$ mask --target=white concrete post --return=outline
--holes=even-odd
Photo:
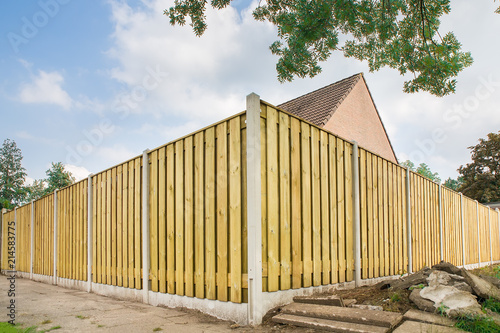
[[[356,141],[353,141],[352,165],[353,179],[352,185],[353,187],[353,220],[354,254],[355,285],[357,287],[361,286],[361,246],[360,223],[360,193],[359,174],[358,145]]]
[[[463,203],[463,195],[464,194],[460,193],[460,206],[461,210],[460,215],[461,222],[462,240],[462,252],[463,264],[464,268],[466,264],[465,257],[465,234],[464,221],[463,214],[464,216]]]
[[[412,235],[411,212],[411,194],[410,187],[411,183],[410,178],[410,170],[408,166],[406,169],[406,208],[407,230],[407,237],[408,259],[408,272],[410,275],[413,271],[412,270]]]
[[[53,235],[53,284],[57,286],[57,244],[58,240],[57,235],[57,217],[58,219],[57,212],[57,193],[58,189],[54,190],[53,206],[54,210],[54,217],[53,226],[54,226]]]
[[[33,279],[33,268],[34,260],[33,262],[34,252],[34,202],[32,199],[31,204],[31,229],[31,239],[30,262],[30,279]]]
[[[477,221],[478,243],[478,263],[480,266],[481,262],[481,257],[480,234],[480,228],[479,211],[479,204],[477,200],[475,200],[476,204],[476,211]]]
[[[87,292],[91,293],[92,289],[92,261],[93,239],[92,237],[93,233],[92,208],[93,204],[92,187],[92,174],[88,176],[88,198],[87,202],[88,206],[87,213],[87,220],[88,224],[87,229],[87,279],[88,284],[87,287]]]
[[[247,210],[248,268],[248,310],[247,315],[248,323],[252,325],[256,325],[260,324],[265,313],[262,304],[262,230],[261,221],[262,217],[261,206],[261,151],[260,128],[260,97],[252,92],[246,99],[247,153]]]
[[[149,303],[149,278],[150,256],[150,246],[149,223],[149,149],[143,150],[142,189],[142,250],[143,288],[143,303]]]
[[[492,237],[491,220],[491,208],[488,208],[488,215],[489,231],[490,255],[490,263],[492,266],[493,262],[493,256],[492,241]]]
[[[442,184],[439,184],[439,222],[440,242],[440,260],[443,261],[444,259],[444,253],[443,234],[443,221],[442,202]]]

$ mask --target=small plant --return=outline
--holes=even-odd
[[[155,329],[154,327],[153,332],[162,331],[162,328],[158,327],[156,328]]]
[[[87,319],[90,317],[87,316],[77,315],[76,318],[81,319]]]
[[[422,289],[427,285],[423,284],[418,284],[420,285],[415,285],[410,287],[409,289],[410,291],[416,289]]]
[[[49,319],[48,319],[46,320],[45,320],[41,323],[42,325],[51,323],[53,322]]]
[[[500,326],[494,322],[491,318],[487,317],[475,316],[468,315],[462,316],[457,318],[458,320],[455,326],[460,329],[470,332],[475,333],[481,333],[500,332]]]
[[[22,328],[21,329],[20,324],[13,325],[7,322],[0,322],[0,332],[11,333],[29,333],[36,332],[36,326],[34,326],[26,328]]]
[[[437,313],[443,316],[446,315],[446,311],[450,308],[449,307],[442,303],[441,303],[439,307],[436,309]]]
[[[391,297],[391,299],[390,297],[391,302],[397,302],[401,300],[401,298],[399,294],[398,293],[394,293]]]
[[[500,279],[500,265],[498,265],[494,267],[495,277],[499,279]]]
[[[100,324],[96,327],[101,328],[105,326]]]

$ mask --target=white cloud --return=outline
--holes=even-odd
[[[95,156],[96,155],[107,163],[102,163],[107,168],[126,161],[138,155],[137,152],[134,152],[126,147],[126,145],[116,144],[110,147],[101,147],[97,148]]]
[[[87,177],[92,173],[84,167],[72,165],[70,164],[65,164],[64,166],[65,170],[70,172],[75,178],[76,181],[79,181]]]
[[[37,76],[34,76],[31,83],[23,84],[19,95],[20,100],[24,103],[32,103],[53,104],[58,105],[65,109],[69,109],[72,104],[72,100],[68,93],[62,89],[61,85],[65,82],[63,77],[58,71],[50,72],[40,71]]]

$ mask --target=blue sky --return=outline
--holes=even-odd
[[[244,109],[246,95],[254,91],[264,100],[277,104],[359,72],[363,72],[399,159],[427,163],[444,178],[457,176],[456,169],[470,160],[467,147],[477,143],[477,139],[500,129],[500,68],[498,61],[500,54],[500,15],[492,13],[499,2],[483,1],[452,0],[452,12],[443,21],[442,32],[453,30],[466,49],[472,52],[475,63],[459,76],[457,94],[440,99],[425,93],[409,95],[402,92],[403,78],[395,71],[387,69],[369,74],[367,65],[335,54],[323,66],[323,73],[312,79],[298,79],[291,83],[278,84],[275,71],[276,57],[270,54],[268,47],[276,38],[274,26],[251,19],[250,1],[236,0],[233,7],[217,13],[207,11],[209,30],[202,38],[195,37],[189,27],[171,27],[162,11],[172,5],[174,1],[115,1],[42,0],[38,1],[4,1],[0,6],[0,114],[0,140],[13,139],[23,151],[23,164],[32,179],[43,178],[51,162],[62,161],[79,179],[89,172],[97,172],[139,154],[146,148],[153,148]]]

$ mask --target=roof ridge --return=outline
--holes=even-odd
[[[280,104],[280,105],[292,102],[296,100],[312,94],[315,93],[320,90],[325,89],[332,86],[339,84],[344,81],[346,81],[355,77],[358,76],[358,80],[355,81],[356,84],[359,80],[359,77],[363,76],[363,73],[361,72],[340,80],[330,84],[326,86],[321,87],[315,90],[302,95],[292,99]],[[349,93],[352,89],[352,86],[351,89],[350,88]]]

